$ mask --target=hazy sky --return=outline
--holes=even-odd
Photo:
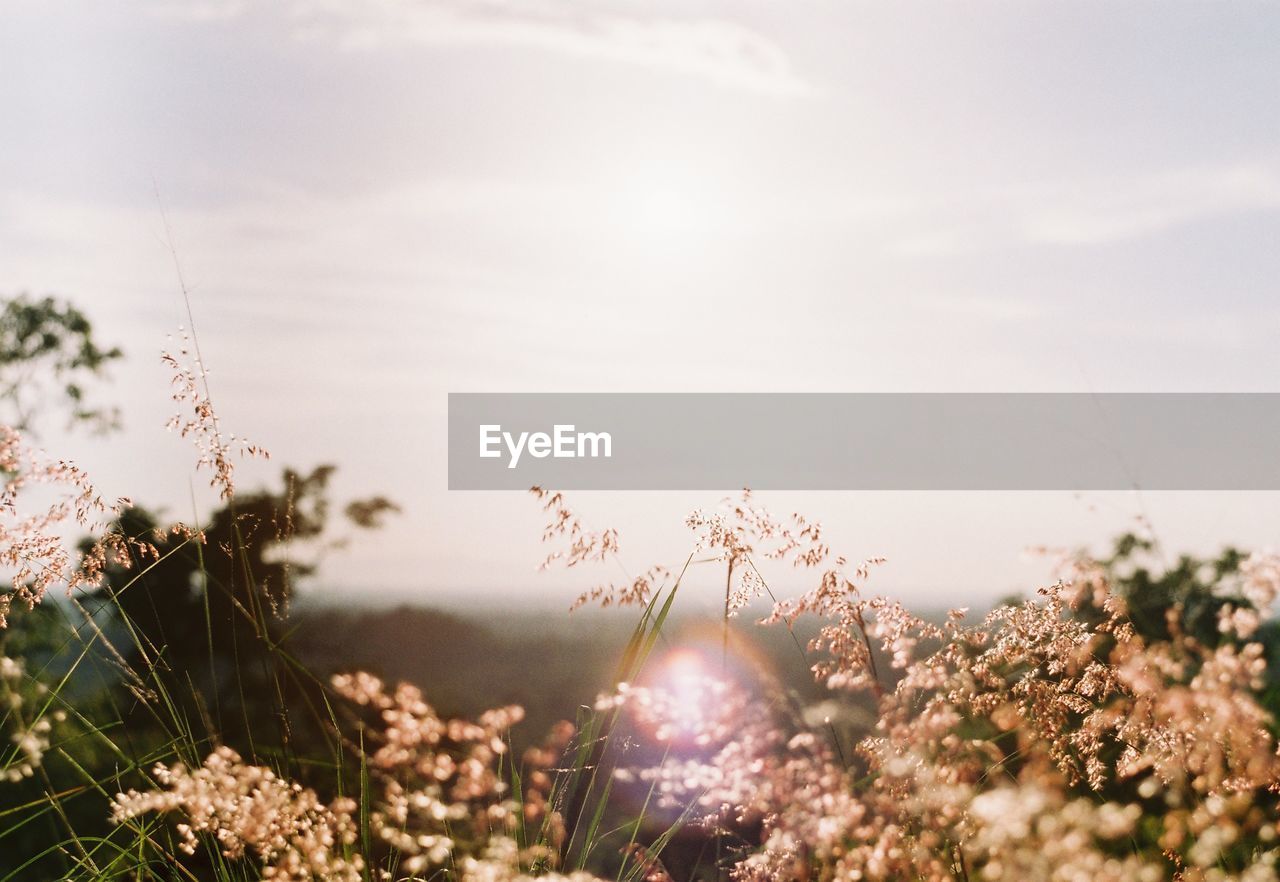
[[[108,491],[190,515],[190,451],[161,428],[171,409],[158,354],[183,313],[156,192],[166,206],[224,423],[272,449],[274,464],[245,470],[249,484],[284,464],[339,463],[338,495],[386,492],[406,510],[387,530],[327,559],[321,583],[430,599],[446,591],[568,593],[564,577],[532,575],[541,518],[523,495],[446,492],[444,411],[447,391],[1280,391],[1280,52],[1280,5],[1272,2],[706,2],[502,0],[85,3],[0,1],[0,291],[56,292],[74,298],[130,356],[116,375],[128,430],[104,443],[50,436],[46,443],[87,463]],[[851,556],[887,555],[878,585],[922,601],[979,600],[1034,583],[1041,570],[1019,558],[1024,545],[1096,542],[1146,512],[1170,548],[1278,544],[1276,494],[937,494],[768,494],[766,505],[807,510]],[[620,525],[629,566],[684,559],[683,515],[716,495],[584,494],[579,505],[594,523]]]

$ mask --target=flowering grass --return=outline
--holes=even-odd
[[[470,719],[450,718],[431,705],[430,684],[393,683],[358,669],[320,678],[293,656],[286,622],[289,568],[271,564],[258,546],[320,531],[303,512],[327,474],[291,475],[279,506],[236,494],[234,459],[263,452],[221,433],[200,363],[173,356],[178,433],[196,442],[198,462],[227,504],[225,518],[203,525],[129,529],[129,502],[104,503],[82,470],[31,451],[14,428],[0,433],[0,559],[10,583],[0,599],[8,630],[0,658],[0,696],[7,749],[0,752],[0,879],[455,880],[462,882],[731,879],[747,882],[827,880],[1272,880],[1280,857],[1272,606],[1280,590],[1280,558],[1265,553],[1189,562],[1163,575],[1133,566],[1142,544],[1129,541],[1108,561],[1064,555],[1059,579],[1032,598],[972,618],[964,609],[928,618],[870,590],[879,560],[853,564],[830,548],[821,526],[802,517],[775,518],[748,493],[687,517],[692,542],[684,555],[584,593],[573,605],[616,606],[636,620],[604,694],[580,696],[582,711],[518,756],[511,736],[524,711],[503,705]],[[622,560],[618,532],[590,529],[558,493],[533,488],[548,518],[544,566],[590,567]],[[817,706],[802,700],[733,637],[727,622],[762,602],[770,607],[759,626],[792,632],[796,664],[807,667],[826,695]],[[679,645],[665,627],[694,567],[723,574],[723,617],[714,636]],[[188,590],[204,623],[169,621],[150,580],[184,558],[196,561]],[[780,563],[811,575],[809,591],[777,598],[763,571]],[[78,548],[64,544],[68,528],[90,534]],[[812,640],[798,638],[801,620],[817,622]],[[46,489],[35,511],[25,509],[36,485]],[[40,642],[22,620],[47,623]],[[76,686],[91,675],[101,688]]]

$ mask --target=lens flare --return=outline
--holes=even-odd
[[[657,684],[667,692],[670,702],[665,723],[670,738],[695,738],[716,715],[717,698],[722,697],[725,686],[723,679],[713,676],[707,669],[700,654],[688,649],[674,651],[665,661]]]

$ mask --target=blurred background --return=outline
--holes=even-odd
[[[0,98],[7,136],[0,140],[0,291],[62,297],[84,310],[103,345],[121,347],[100,392],[120,409],[121,430],[102,437],[42,425],[41,444],[86,466],[108,495],[126,494],[172,520],[207,518],[219,501],[191,472],[190,448],[161,429],[173,409],[159,352],[187,321],[180,266],[223,425],[271,449],[274,460],[241,465],[242,486],[279,487],[280,467],[336,466],[328,485],[336,499],[385,495],[400,511],[327,552],[298,596],[343,607],[530,608],[558,614],[598,573],[536,572],[542,515],[521,495],[445,491],[445,394],[450,391],[1274,391],[1277,374],[1280,105],[1274,101],[1280,9],[1264,2],[929,4],[515,0],[259,4],[233,1],[0,3]],[[1044,561],[1022,554],[1029,545],[1106,547],[1111,537],[1137,528],[1176,552],[1275,544],[1275,494],[1134,494],[770,494],[760,501],[777,512],[805,511],[849,557],[887,556],[875,587],[931,607],[984,604],[1047,579]],[[591,525],[618,527],[629,568],[678,563],[688,551],[684,515],[718,500],[694,493],[597,493],[570,500]],[[708,573],[705,595],[714,610],[720,576]]]
[[[206,530],[204,546],[172,533],[157,541],[163,564],[110,571],[78,611],[63,597],[15,614],[0,649],[51,683],[72,714],[63,742],[75,766],[17,785],[0,845],[0,875],[65,872],[61,835],[40,795],[74,787],[73,829],[111,835],[103,804],[82,779],[117,787],[156,760],[229,743],[315,786],[333,763],[323,678],[355,667],[416,682],[444,716],[518,701],[530,715],[511,740],[521,750],[608,689],[636,622],[635,611],[567,609],[580,592],[663,565],[677,572],[692,547],[686,514],[719,503],[719,493],[581,493],[567,500],[589,529],[617,528],[620,551],[606,566],[538,569],[547,514],[529,494],[446,490],[447,392],[1280,391],[1280,101],[1280,5],[1259,1],[880,3],[857,0],[452,0],[256,3],[245,0],[0,0],[0,423],[20,426],[37,446],[85,467],[106,499],[128,495],[137,506],[114,526],[137,538],[180,521]],[[767,493],[756,501],[781,516],[802,511],[849,561],[884,556],[867,585],[929,616],[1030,593],[1055,577],[1039,546],[1094,551],[1146,637],[1167,638],[1166,611],[1185,611],[1188,632],[1216,641],[1221,585],[1235,577],[1243,550],[1277,545],[1278,493],[1151,493]],[[689,645],[740,663],[808,710],[818,697],[802,646],[814,627],[755,629],[765,603],[724,624],[724,564],[692,565],[656,652]],[[164,427],[177,408],[163,350],[179,354],[193,325],[222,429],[269,449],[273,458],[237,460],[235,507],[197,470],[192,445]],[[830,727],[837,747],[871,725],[869,709],[853,701]],[[767,571],[777,597],[812,589],[815,574],[782,566]],[[1270,672],[1266,706],[1280,707],[1280,676]]]

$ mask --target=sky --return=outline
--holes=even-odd
[[[159,354],[186,319],[177,256],[222,423],[272,450],[272,463],[243,465],[241,486],[272,480],[282,465],[338,464],[338,499],[383,492],[404,508],[384,529],[327,554],[312,592],[355,601],[519,598],[557,604],[594,575],[536,573],[542,517],[523,494],[447,492],[444,413],[448,391],[1280,391],[1280,101],[1280,5],[1273,2],[973,2],[531,0],[79,2],[0,2],[0,293],[54,293],[73,299],[127,355],[107,394],[123,408],[126,429],[104,441],[49,431],[41,442],[87,466],[104,489],[188,518],[215,505],[185,443],[162,429],[173,408]],[[1170,551],[1278,544],[1275,493],[775,493],[760,501],[823,521],[833,544],[853,558],[887,556],[874,587],[923,603],[975,603],[1034,586],[1046,573],[1025,547],[1095,545],[1145,519]],[[718,494],[583,493],[576,505],[592,525],[619,527],[628,568],[682,561],[689,545],[683,517]]]

